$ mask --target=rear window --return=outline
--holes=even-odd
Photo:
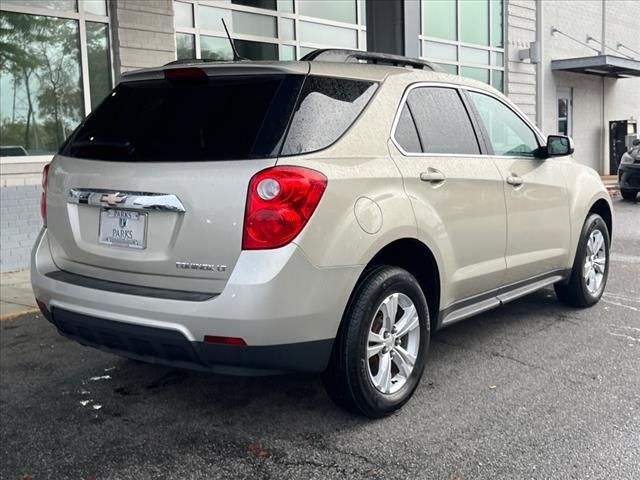
[[[79,158],[116,161],[207,161],[267,158],[305,153],[326,148],[342,136],[369,102],[375,90],[376,83],[327,77],[280,74],[240,76],[219,76],[196,80],[153,80],[121,83],[84,122],[61,149],[61,154]]]
[[[307,80],[300,96],[281,155],[295,155],[320,150],[329,146],[339,139],[352,124],[371,99],[376,89],[377,83],[356,80],[342,79],[330,77],[310,76]]]
[[[270,157],[278,153],[289,118],[305,76],[293,75],[269,75],[267,76],[217,77],[200,80],[158,80],[121,83],[85,122],[74,136],[63,148],[63,155],[102,160],[145,161],[174,161],[227,160]]]

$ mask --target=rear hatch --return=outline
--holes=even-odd
[[[249,180],[260,170],[275,165],[297,99],[308,69],[307,63],[278,66],[183,68],[172,69],[168,76],[161,71],[135,77],[120,84],[75,132],[50,165],[47,199],[47,222],[52,255],[57,266],[63,270],[104,280],[162,288],[219,293],[224,287],[241,251],[245,205]]]

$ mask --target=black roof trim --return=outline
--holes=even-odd
[[[430,70],[435,72],[446,73],[442,68],[435,64],[425,60],[398,55],[347,49],[317,49],[304,56],[300,61],[313,61],[343,63],[365,63],[396,66],[401,67],[409,67],[417,69]]]

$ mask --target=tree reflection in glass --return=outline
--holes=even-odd
[[[54,153],[84,116],[80,60],[78,25],[77,21],[44,16],[31,15],[8,12],[0,12],[0,144],[23,146],[30,155]]]

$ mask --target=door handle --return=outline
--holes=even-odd
[[[420,173],[420,180],[426,182],[435,183],[439,183],[445,181],[445,175],[441,172],[434,169],[430,169],[426,172]]]
[[[513,174],[509,176],[508,176],[506,180],[507,183],[513,186],[519,186],[523,185],[524,182],[522,178],[517,175]]]

